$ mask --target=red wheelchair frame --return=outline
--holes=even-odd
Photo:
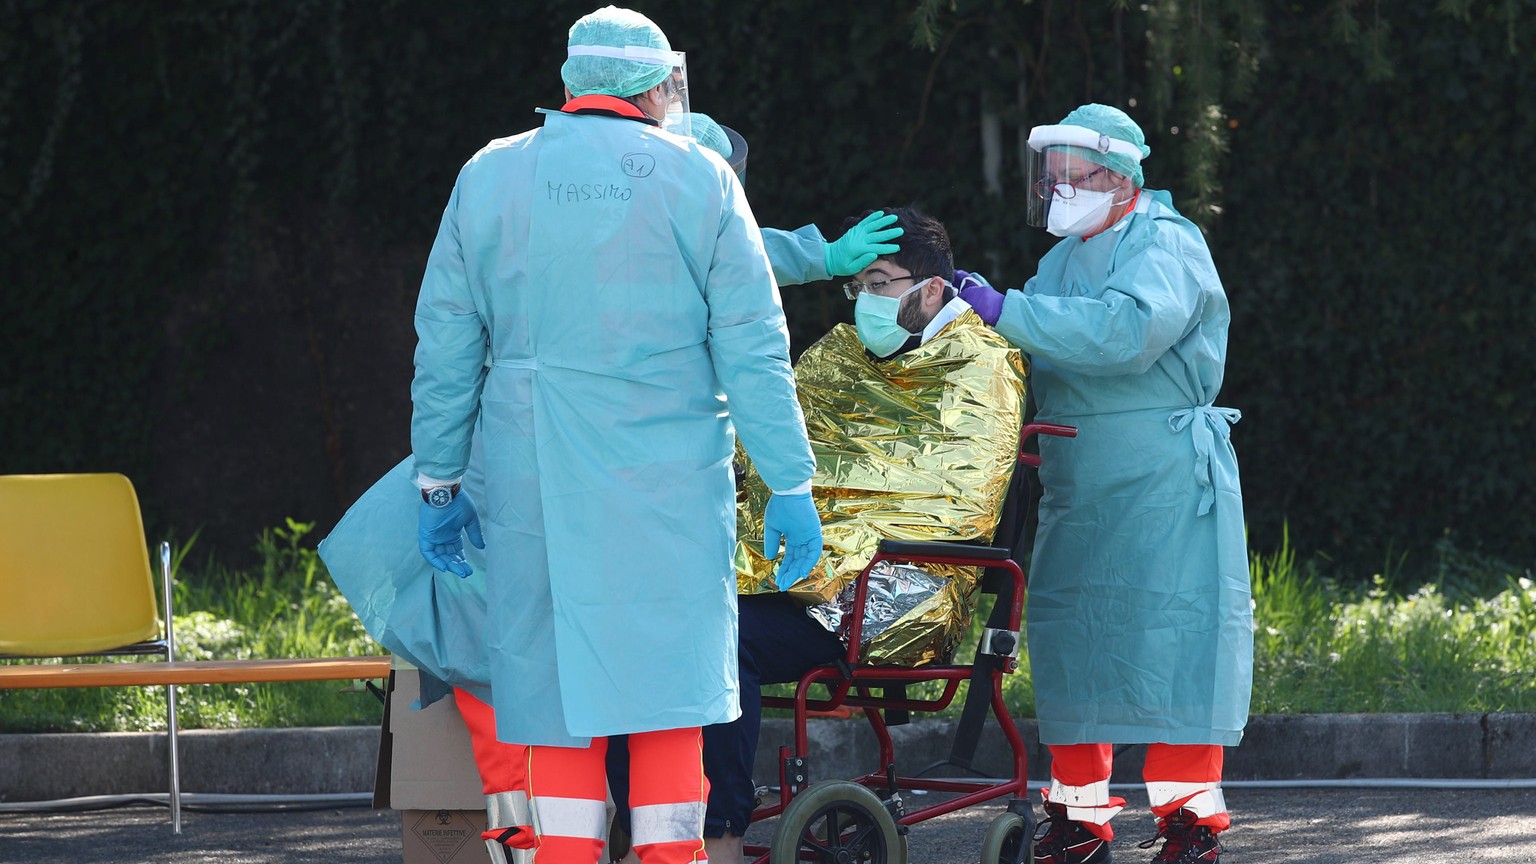
[[[846,654],[837,665],[814,667],[799,680],[794,697],[763,696],[763,706],[794,710],[795,747],[780,747],[779,801],[758,807],[752,821],[780,817],[771,846],[746,845],[747,858],[755,864],[813,861],[905,864],[907,826],[1008,795],[1008,809],[989,826],[982,848],[982,864],[1021,864],[1032,859],[1033,816],[1027,797],[1028,770],[1026,746],[1003,700],[1002,676],[1017,669],[1026,577],[1007,549],[941,542],[920,543],[884,540],[856,581],[853,610],[865,609],[870,569],[880,561],[986,567],[978,592],[997,596],[972,665],[936,664],[916,668],[859,664],[863,614],[850,615]],[[907,711],[940,711],[950,706],[962,681],[972,681],[951,758],[923,771],[947,764],[967,769],[987,710],[995,717],[1012,751],[1013,774],[1007,779],[931,779],[921,776],[897,776],[888,714],[904,724]],[[879,744],[879,769],[851,780],[810,782],[807,722],[809,713],[831,711],[845,706],[861,708]],[[903,790],[955,793],[956,797],[908,812],[899,794]],[[886,692],[912,682],[944,681],[943,693],[923,700]],[[1021,444],[1035,434],[1076,437],[1075,427],[1031,423],[1021,430]],[[1038,468],[1040,457],[1020,451],[1020,464]],[[812,699],[810,688],[819,683],[828,694]]]

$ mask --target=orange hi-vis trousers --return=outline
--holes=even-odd
[[[470,734],[475,764],[480,775],[487,806],[487,830],[483,833],[493,864],[526,864],[534,836],[526,784],[528,751],[527,746],[504,743],[496,739],[493,708],[461,688],[454,688],[455,702]]]
[[[485,833],[494,859],[537,864],[597,864],[605,844],[608,826],[606,762],[607,739],[597,737],[585,748],[510,745],[496,740],[493,710],[465,692],[455,690],[471,737],[491,820]],[[696,727],[629,734],[630,772],[631,843],[643,864],[701,864],[706,861],[702,832],[708,785],[703,772],[701,729]],[[515,851],[510,859],[496,856],[498,844]],[[527,804],[526,812],[517,810],[518,793]]]
[[[1220,785],[1225,751],[1218,745],[1175,745],[1154,743],[1148,744],[1143,773],[1153,815],[1161,819],[1183,808],[1196,814],[1195,824],[1207,826],[1214,832],[1225,831],[1231,823]],[[1125,806],[1125,799],[1108,795],[1114,749],[1108,744],[1074,744],[1070,745],[1048,745],[1052,755],[1051,786],[1042,791],[1044,800],[1067,806],[1067,816],[1107,842],[1115,835],[1109,820]]]

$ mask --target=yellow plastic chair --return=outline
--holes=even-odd
[[[0,598],[0,658],[56,658],[90,656],[158,654],[174,661],[174,642],[169,543],[160,543],[162,618],[157,607],[154,582],[137,497],[128,478],[120,474],[0,475]],[[174,832],[181,833],[181,807],[175,686],[167,685],[169,800]]]

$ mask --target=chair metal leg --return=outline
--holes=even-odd
[[[179,764],[179,742],[175,685],[167,685],[169,802],[174,834],[181,834],[181,812]],[[160,549],[167,661],[172,663],[175,659],[173,597],[170,562],[171,558],[170,544],[162,541]]]
[[[179,739],[178,732],[175,685],[167,685],[168,719],[169,741],[168,739],[170,785],[169,798],[174,834],[181,834],[181,796],[179,770]]]

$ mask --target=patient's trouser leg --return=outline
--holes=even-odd
[[[705,821],[705,837],[740,836],[746,832],[756,802],[753,773],[761,727],[762,710],[760,685],[798,681],[809,669],[838,661],[845,649],[839,639],[806,613],[805,607],[786,594],[771,594],[738,596],[739,633],[738,670],[741,698],[741,715],[737,720],[704,728],[706,773],[712,786]]]

